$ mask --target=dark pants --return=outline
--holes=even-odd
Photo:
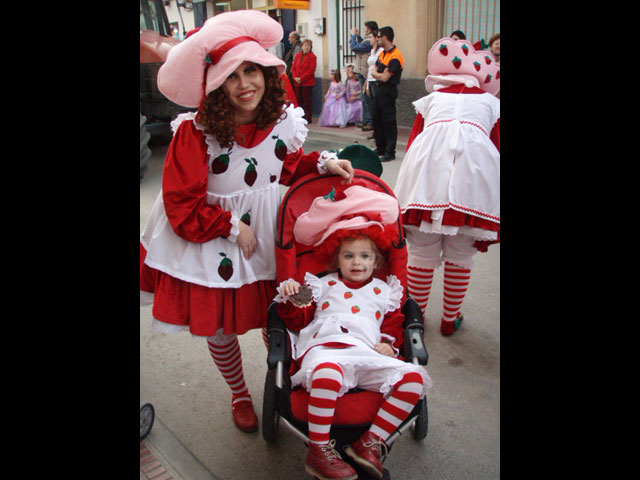
[[[376,86],[375,93],[373,100],[373,118],[374,136],[377,152],[380,156],[386,153],[395,155],[397,136],[396,109],[396,100],[398,95],[397,86],[379,81]]]
[[[294,90],[299,107],[303,108],[305,113],[304,117],[308,123],[312,123],[312,106],[313,108],[312,96],[313,86],[294,86]]]

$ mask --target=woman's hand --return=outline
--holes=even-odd
[[[394,357],[394,353],[393,349],[390,344],[382,342],[383,343],[380,343],[376,344],[375,348],[376,352],[380,353],[380,354],[392,357]]]
[[[346,159],[329,159],[326,164],[327,169],[330,173],[339,175],[343,177],[343,181],[341,183],[346,184],[344,183],[350,184],[353,179],[354,171],[350,161]]]
[[[254,233],[249,226],[244,223],[243,221],[238,222],[239,232],[236,241],[238,245],[241,249],[243,253],[244,259],[249,259],[255,251],[257,247],[257,240]]]

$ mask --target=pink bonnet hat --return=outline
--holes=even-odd
[[[342,195],[338,194],[335,200],[332,194],[322,197],[318,197],[313,201],[309,210],[298,217],[293,230],[294,237],[299,243],[316,246],[320,245],[333,233],[339,230],[360,230],[372,226],[376,226],[383,230],[385,225],[391,224],[397,220],[399,213],[399,205],[397,199],[387,194],[356,185],[345,189]]]
[[[170,49],[165,62],[159,70],[157,81],[159,90],[170,100],[177,104],[188,107],[198,107],[204,96],[221,86],[230,74],[246,60],[264,66],[276,66],[280,76],[285,72],[286,63],[266,50],[281,41],[283,34],[282,26],[276,21],[263,12],[255,10],[241,10],[219,14],[207,20],[201,28]]]
[[[467,40],[454,40],[449,37],[444,37],[436,42],[431,48],[428,57],[427,67],[430,74],[425,80],[425,84],[427,91],[431,92],[448,85],[463,83],[468,86],[476,86],[489,93],[496,95],[500,89],[500,65],[490,51],[478,50]]]

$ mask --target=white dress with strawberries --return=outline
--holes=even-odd
[[[392,388],[406,373],[417,372],[422,375],[424,385],[423,396],[433,383],[423,367],[377,353],[374,348],[384,335],[379,331],[385,314],[400,308],[403,290],[401,283],[394,275],[388,275],[386,283],[376,278],[358,289],[348,288],[335,272],[320,278],[307,272],[305,282],[311,287],[316,309],[314,319],[297,334],[291,333],[294,360],[302,358],[301,369],[291,377],[292,386],[303,385],[307,390],[311,390],[311,378],[314,368],[319,364],[325,362],[337,363],[343,369],[344,379],[339,396],[356,387],[379,392],[385,395],[389,394]],[[351,346],[344,348],[336,348],[321,346],[330,342],[337,342]]]
[[[266,140],[251,148],[245,148],[236,143],[230,148],[221,148],[214,136],[205,134],[209,157],[209,173],[206,203],[221,206],[223,210],[232,212],[234,217],[249,223],[258,241],[256,251],[249,259],[245,259],[240,248],[233,242],[221,237],[202,243],[188,242],[174,232],[165,212],[162,193],[158,194],[145,229],[141,236],[141,242],[147,252],[145,263],[154,268],[182,280],[207,287],[226,288],[235,288],[261,280],[275,280],[276,270],[274,253],[275,245],[277,213],[281,198],[280,179],[284,156],[301,148],[307,133],[302,109],[291,106],[287,110],[287,117],[275,125]],[[179,116],[172,124],[175,130],[181,121],[193,121],[198,130],[205,128],[195,122],[195,112],[190,112]]]

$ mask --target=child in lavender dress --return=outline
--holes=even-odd
[[[362,112],[361,90],[359,82],[352,69],[347,69],[346,96],[347,124],[356,124],[361,122]]]
[[[347,111],[345,94],[346,90],[345,85],[341,83],[341,77],[340,72],[336,70],[331,70],[331,83],[329,88],[325,97],[325,102],[321,114],[319,122],[319,126],[332,126],[345,127],[347,123]]]

